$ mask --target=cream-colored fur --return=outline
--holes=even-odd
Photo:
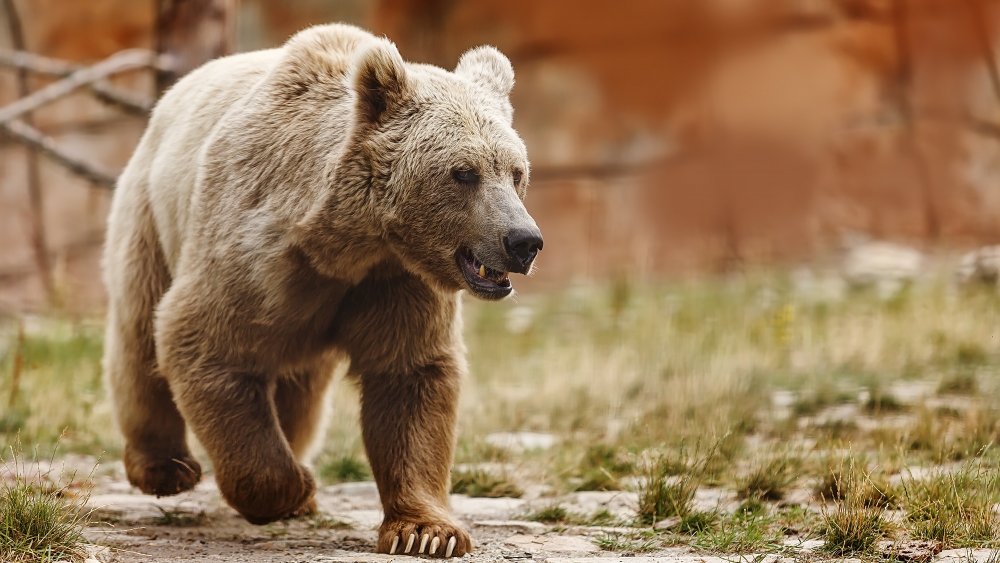
[[[507,295],[505,271],[527,272],[542,240],[522,203],[529,173],[525,147],[511,126],[513,74],[509,61],[492,47],[476,48],[463,56],[454,72],[404,62],[392,44],[351,26],[329,24],[302,31],[281,48],[233,56],[210,62],[178,82],[158,103],[144,137],[120,179],[110,215],[105,256],[105,279],[110,297],[104,365],[126,444],[124,460],[130,481],[149,494],[172,494],[194,487],[202,471],[184,441],[189,426],[210,455],[222,495],[249,520],[260,523],[313,511],[314,480],[305,465],[323,419],[323,396],[336,362],[347,361],[362,390],[362,434],[386,512],[377,549],[401,553],[411,537],[437,538],[435,556],[462,555],[473,547],[467,533],[448,516],[447,495],[458,387],[466,366],[459,322],[459,289],[469,289],[485,299]],[[519,247],[509,241],[517,232],[529,242]]]

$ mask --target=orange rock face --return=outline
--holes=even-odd
[[[1000,3],[996,0],[634,0],[547,0],[543,2],[402,0],[328,2],[320,0],[242,0],[238,16],[238,44],[251,49],[273,45],[304,26],[334,20],[351,21],[394,39],[406,59],[452,66],[466,48],[491,42],[512,58],[519,79],[514,92],[515,123],[528,144],[534,167],[529,203],[548,240],[533,284],[555,287],[573,279],[602,279],[624,273],[647,276],[725,269],[743,264],[801,260],[836,247],[845,231],[864,231],[880,237],[959,246],[1000,240],[1000,82],[990,70],[1000,28]],[[39,52],[75,60],[93,60],[128,46],[152,46],[152,2],[20,0],[30,45]],[[66,281],[78,291],[98,296],[92,252],[76,252],[99,239],[107,197],[46,164],[47,221],[54,255],[68,256]],[[39,116],[39,124],[78,150],[113,168],[123,164],[142,126],[82,96],[73,96]],[[6,272],[30,272],[21,149],[0,144],[0,233],[7,247],[0,257],[0,278],[32,287],[31,275],[5,277]],[[0,103],[11,100],[11,74],[0,75]],[[125,85],[142,90],[151,86],[135,80]],[[19,296],[1,302],[17,306]]]

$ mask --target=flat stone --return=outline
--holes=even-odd
[[[568,552],[591,553],[600,551],[589,538],[582,536],[544,536],[519,534],[506,539],[505,543],[530,552]]]
[[[977,563],[986,563],[992,559],[995,561],[997,557],[1000,557],[1000,549],[954,549],[941,551],[934,560],[937,563],[971,563],[973,560]]]
[[[381,524],[383,517],[382,511],[378,509],[373,509],[369,510],[352,510],[336,513],[336,518],[346,521],[354,527],[358,529],[375,529]]]
[[[620,517],[626,517],[633,514],[638,502],[638,495],[632,492],[622,491],[587,491],[569,494],[565,497],[563,505],[569,510],[586,514],[592,514],[600,510],[607,510]]]
[[[487,519],[509,519],[513,516],[524,512],[526,504],[525,500],[510,498],[486,498],[470,497],[463,495],[452,495],[450,500],[453,511],[468,517]]]
[[[512,529],[527,534],[542,533],[547,530],[547,526],[539,522],[516,520],[478,520],[473,522],[473,526],[491,528]]]
[[[322,489],[322,493],[332,495],[358,497],[373,498],[378,499],[378,492],[377,487],[374,481],[362,481],[356,482],[341,483],[324,487]]]
[[[163,517],[165,513],[169,513],[181,515],[196,515],[206,512],[208,508],[205,504],[184,495],[158,498],[145,495],[111,493],[94,495],[89,498],[87,506],[93,509],[96,517],[103,517],[118,518],[130,521],[148,520]]]
[[[679,517],[672,517],[656,522],[652,527],[657,530],[670,530],[677,527],[681,523],[682,519]]]
[[[896,560],[918,563],[925,563],[931,561],[935,554],[941,552],[941,544],[934,541],[928,541],[908,540],[895,542],[887,541],[879,542],[876,547],[876,551],[882,556]]]
[[[787,560],[775,555],[764,556],[751,554],[722,557],[696,555],[689,555],[650,556],[632,557],[553,557],[544,559],[544,563],[777,563]]]
[[[816,539],[805,540],[795,539],[788,539],[783,542],[784,546],[790,547],[805,552],[810,552],[815,551],[825,545],[825,541]]]

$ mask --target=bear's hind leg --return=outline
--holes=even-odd
[[[152,218],[147,211],[134,222],[110,225],[106,277],[109,296],[109,305],[103,363],[115,410],[117,422],[125,438],[124,463],[129,481],[145,493],[160,496],[176,494],[193,488],[201,478],[201,467],[191,455],[185,440],[185,424],[174,403],[167,383],[157,371],[153,333],[153,318],[155,306],[171,281],[154,232]]]

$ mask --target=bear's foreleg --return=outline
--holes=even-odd
[[[385,514],[379,533],[377,551],[385,553],[427,554],[438,557],[461,556],[472,550],[472,542],[466,531],[450,517],[448,498],[459,388],[462,370],[456,358],[444,357],[404,374],[361,374],[363,438],[379,490]]]
[[[181,411],[212,459],[217,483],[225,500],[251,523],[262,524],[299,515],[314,510],[315,483],[308,470],[297,461],[280,427],[274,401],[275,383],[262,376],[219,367],[208,368],[203,366],[195,372],[171,379],[171,385]]]

